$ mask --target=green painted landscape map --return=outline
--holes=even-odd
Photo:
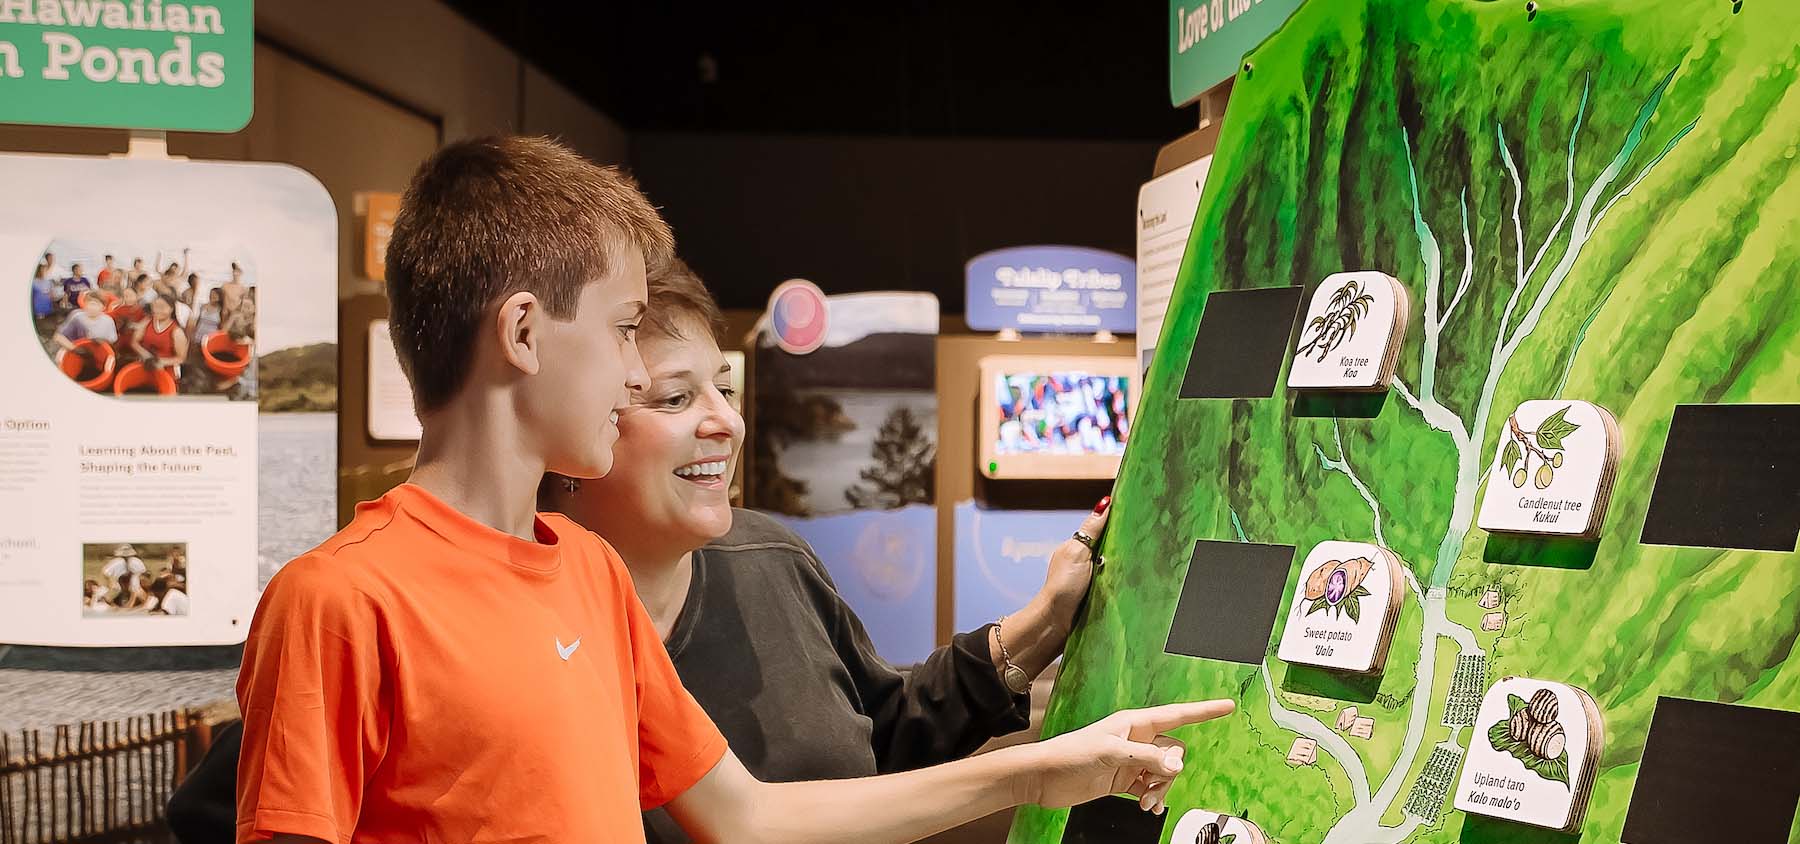
[[[1118,708],[1220,696],[1238,701],[1233,717],[1181,730],[1189,765],[1169,794],[1163,841],[1190,807],[1248,817],[1276,844],[1619,840],[1658,695],[1800,710],[1800,562],[1795,553],[1646,545],[1639,541],[1674,410],[1678,404],[1800,403],[1800,3],[1759,0],[1310,0],[1240,68],[1118,484],[1101,568],[1051,701],[1045,735],[1077,729]],[[1379,543],[1401,558],[1408,595],[1379,681],[1365,689],[1338,688],[1275,658],[1285,612],[1261,667],[1164,653],[1165,642],[1196,539],[1295,545],[1298,558],[1325,539]],[[1375,417],[1299,416],[1286,389],[1265,400],[1178,399],[1202,311],[1211,292],[1305,284],[1345,270],[1380,270],[1401,280],[1412,304],[1396,380]],[[1592,401],[1613,413],[1621,436],[1616,489],[1590,564],[1493,564],[1475,517],[1513,407],[1539,399]],[[1483,691],[1509,674],[1585,688],[1604,718],[1605,740],[1580,834],[1558,838],[1532,827],[1475,820],[1452,808],[1457,773],[1472,742],[1503,742],[1518,753],[1559,739],[1474,722]],[[1068,812],[1028,808],[1016,815],[1011,842],[1058,843]],[[1289,576],[1283,608],[1304,585]]]

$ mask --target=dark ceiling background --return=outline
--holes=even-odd
[[[450,5],[632,130],[816,133],[1165,141],[1194,127],[1193,110],[1177,111],[1167,105],[1167,6],[1154,0],[1100,3],[938,2],[709,2],[537,0],[448,0]]]
[[[1082,5],[963,2],[826,3],[508,2],[445,1],[624,126],[631,135],[630,167],[674,227],[681,251],[727,308],[761,308],[775,285],[790,277],[810,278],[829,293],[893,289],[935,292],[946,312],[963,311],[963,263],[990,248],[1043,243],[1081,245],[1132,254],[1136,193],[1151,172],[1157,147],[1195,128],[1198,112],[1167,105],[1167,6],[1157,0]]]

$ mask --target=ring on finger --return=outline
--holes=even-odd
[[[1091,553],[1097,554],[1096,541],[1094,537],[1090,536],[1079,530],[1073,533],[1072,538],[1087,547]]]

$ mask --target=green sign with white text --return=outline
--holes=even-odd
[[[217,0],[204,4],[138,0],[0,0],[0,123],[9,123],[221,132],[235,132],[249,123],[253,103],[253,0]]]
[[[1170,0],[1171,23],[1169,44],[1171,105],[1181,106],[1193,101],[1205,91],[1233,76],[1238,72],[1241,57],[1279,28],[1304,0]]]

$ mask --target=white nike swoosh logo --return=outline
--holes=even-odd
[[[557,651],[562,660],[567,661],[572,655],[582,642],[579,637],[566,647],[560,642],[560,637],[556,637],[556,643]]]

